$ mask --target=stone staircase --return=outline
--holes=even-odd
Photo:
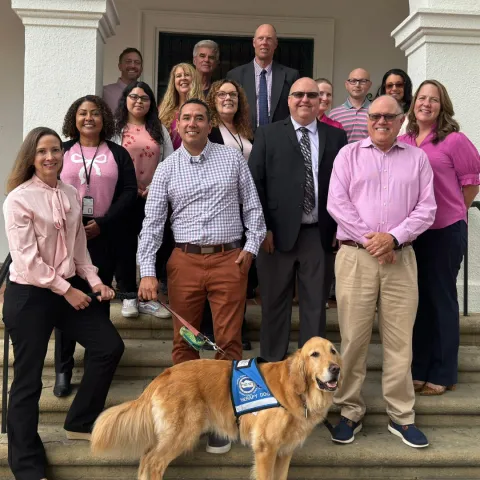
[[[389,433],[386,428],[388,420],[381,394],[381,376],[382,352],[375,326],[368,358],[368,373],[364,388],[368,408],[363,430],[353,444],[344,446],[333,444],[326,429],[320,425],[293,458],[288,479],[294,480],[321,479],[329,480],[364,479],[480,479],[480,313],[469,317],[461,317],[461,345],[459,363],[459,389],[439,397],[417,397],[416,411],[418,424],[428,436],[431,446],[422,450],[414,450]],[[65,399],[53,397],[54,369],[53,361],[54,345],[52,338],[46,357],[44,371],[44,388],[40,402],[40,432],[44,442],[50,467],[49,480],[103,479],[136,480],[138,462],[112,457],[99,459],[90,456],[88,442],[66,440],[62,425],[73,396]],[[108,407],[137,397],[153,378],[171,365],[171,321],[142,315],[137,319],[124,319],[120,313],[120,304],[114,302],[111,309],[112,320],[125,340],[126,348],[107,401]],[[190,454],[177,459],[167,471],[165,478],[170,480],[233,480],[248,479],[252,457],[250,450],[236,443],[227,455],[212,455],[204,452],[206,440],[202,438],[198,447]],[[257,356],[259,352],[258,336],[261,316],[260,306],[248,305],[247,318],[254,349],[248,356]],[[13,479],[7,463],[7,445],[6,434],[0,437],[0,480]],[[338,343],[339,335],[336,308],[327,311],[328,337]],[[75,357],[74,383],[79,381],[82,375],[83,349],[78,345]],[[298,334],[298,308],[294,308],[290,351],[295,351]],[[332,423],[338,419],[338,409],[333,407],[329,416]],[[12,377],[13,353],[10,348],[9,369],[10,382]],[[0,343],[3,343],[3,322],[0,326]],[[206,352],[204,357],[213,357],[212,353]]]

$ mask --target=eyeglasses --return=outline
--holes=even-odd
[[[150,98],[148,95],[144,95],[140,96],[136,94],[129,94],[128,96],[132,101],[136,102],[140,99],[143,103],[150,102]]]
[[[370,80],[368,79],[359,79],[351,78],[346,80],[350,85],[354,85],[353,86],[358,84],[363,86],[370,82]]]
[[[377,114],[373,113],[375,114],[368,114],[369,119],[372,121],[379,121],[382,117],[384,118],[386,122],[391,122],[396,119],[396,117],[403,115],[405,115],[403,113],[395,114]]]
[[[218,98],[223,100],[224,99],[228,96],[232,99],[237,99],[238,97],[238,92],[230,92],[220,91],[216,94]]]
[[[315,99],[319,97],[320,96],[319,92],[311,92],[295,91],[297,92],[293,92],[288,96],[291,96],[295,98],[296,99],[303,99],[306,95],[308,99]]]
[[[399,88],[404,88],[404,83],[402,82],[399,82],[395,83],[389,83],[385,85],[386,90],[387,89],[391,89],[395,87],[401,89]]]

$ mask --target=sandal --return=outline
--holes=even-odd
[[[425,385],[421,391],[420,390],[420,395],[425,396],[437,396],[442,395],[447,391],[452,391],[456,390],[456,385],[444,386],[440,386],[440,388],[434,388],[425,384]]]
[[[414,387],[415,394],[421,391],[422,391],[425,386],[426,382],[418,382],[418,383],[414,381],[413,383]]]

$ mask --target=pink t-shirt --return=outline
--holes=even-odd
[[[143,190],[152,182],[153,176],[158,165],[160,158],[161,149],[159,144],[152,138],[146,129],[145,125],[139,125],[127,124],[123,131],[122,140],[122,146],[126,148],[132,158],[135,168],[138,187]]]
[[[85,168],[79,143],[77,142],[65,153],[63,168],[61,174],[61,179],[66,183],[75,187],[78,191],[81,199],[87,195],[93,197],[94,201],[94,217],[103,217],[108,211],[111,205],[115,189],[118,179],[118,167],[112,153],[105,142],[102,142],[97,151],[97,147],[82,147],[84,157],[87,168],[87,172],[90,172],[90,167],[94,158],[90,176],[90,186],[88,194]]]
[[[468,138],[462,133],[455,132],[450,134],[442,141],[435,145],[432,143],[433,133],[429,134],[419,146],[427,155],[434,174],[434,190],[437,207],[436,217],[431,229],[438,229],[446,227],[460,220],[467,220],[467,212],[461,188],[468,185],[480,185],[480,157],[476,148]],[[416,146],[416,138],[407,134],[398,137],[398,141]]]

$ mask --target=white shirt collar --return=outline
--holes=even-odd
[[[305,126],[308,129],[310,133],[314,135],[317,134],[318,127],[317,124],[317,119],[315,118],[316,119],[309,124]],[[292,118],[294,117],[290,117],[295,130],[296,132],[299,128],[305,127],[302,125],[301,125]]]

